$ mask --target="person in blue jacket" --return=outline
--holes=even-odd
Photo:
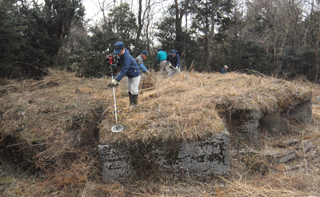
[[[150,73],[145,66],[144,67],[143,61],[149,56],[147,51],[143,50],[145,51],[142,51],[140,55],[135,58],[137,59],[135,59],[140,68],[140,70],[144,73],[148,74]]]
[[[224,66],[220,71],[221,74],[226,74],[227,72],[228,67],[229,66],[225,65]]]
[[[160,64],[160,73],[164,73],[165,71],[168,72],[167,61],[167,55],[166,51],[164,51],[162,47],[159,47],[158,50],[159,52],[157,54],[157,64]]]
[[[119,59],[117,63],[117,67],[121,67],[121,69],[119,73],[111,83],[110,86],[116,86],[124,76],[127,76],[127,89],[129,97],[130,103],[133,107],[137,107],[138,101],[138,95],[139,91],[138,89],[140,81],[140,69],[137,63],[134,58],[130,55],[128,50],[124,47],[123,42],[119,41],[114,44],[114,49],[113,53],[118,55]]]
[[[169,69],[168,70],[168,77],[170,77],[174,75],[177,71],[180,71],[180,58],[178,54],[177,54],[175,49],[173,49],[172,48],[171,53],[168,54],[167,59]]]

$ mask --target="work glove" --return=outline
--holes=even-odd
[[[178,70],[179,68],[177,65],[175,69]]]
[[[108,86],[109,87],[117,86],[118,85],[118,81],[114,79],[112,81]]]
[[[151,73],[147,70],[146,70],[144,71],[143,72],[143,73],[148,74],[149,74]]]

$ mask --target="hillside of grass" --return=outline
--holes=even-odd
[[[130,108],[127,95],[125,78],[115,88],[118,113],[118,123],[124,126],[122,133],[112,133],[111,128],[115,123],[114,104],[112,88],[107,87],[111,80],[107,77],[97,79],[79,78],[73,73],[49,69],[48,75],[41,80],[2,80],[0,88],[0,131],[1,171],[0,192],[5,196],[113,196],[140,195],[151,196],[199,196],[224,195],[239,196],[249,195],[258,196],[283,194],[284,196],[306,194],[313,195],[319,191],[314,185],[319,183],[317,164],[295,173],[276,171],[263,176],[259,173],[255,173],[235,156],[232,159],[232,174],[227,177],[207,177],[206,181],[197,179],[171,180],[170,185],[164,180],[159,182],[151,181],[123,185],[119,183],[107,184],[101,183],[99,158],[97,150],[97,144],[126,143],[158,141],[163,142],[172,140],[195,141],[216,134],[226,129],[215,107],[222,106],[224,110],[247,109],[260,109],[264,113],[273,113],[284,109],[295,103],[300,103],[312,96],[313,106],[313,123],[303,127],[293,135],[308,137],[313,140],[313,144],[317,147],[319,134],[318,126],[319,116],[318,85],[301,80],[291,82],[274,78],[234,73],[227,74],[184,72],[171,78],[155,73],[141,78],[138,108]],[[295,186],[291,182],[302,182],[307,180],[311,185]],[[276,184],[273,179],[280,180],[281,184]],[[268,185],[268,180],[275,184]]]

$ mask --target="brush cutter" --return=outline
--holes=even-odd
[[[114,105],[115,110],[114,113],[115,113],[116,125],[114,125],[111,129],[112,132],[119,132],[123,131],[124,127],[122,125],[118,124],[117,117],[116,101],[115,92],[115,87],[113,86],[112,85],[113,89]],[[114,63],[112,56],[109,55],[109,59],[108,61],[110,65],[111,70],[112,82],[113,80],[113,72],[114,74],[113,69],[114,66],[113,61]],[[110,85],[109,86],[110,88]]]

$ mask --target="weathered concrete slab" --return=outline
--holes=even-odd
[[[258,154],[264,156],[268,158],[269,163],[284,163],[294,159],[300,156],[301,158],[301,152],[305,151],[304,152],[304,153],[308,152],[313,147],[312,142],[308,140],[304,140],[303,142],[298,142],[298,140],[294,139],[289,139],[279,144],[282,144],[287,143],[293,145],[291,146],[280,146],[283,148],[275,148],[271,147],[267,148],[262,151],[252,150],[252,149],[241,152],[244,153],[249,153]],[[278,144],[277,142],[276,146],[279,147]]]
[[[289,117],[288,113],[275,113],[273,114],[269,114],[261,118],[259,123],[261,127],[265,128],[270,132],[274,134],[283,133],[288,133],[290,130],[290,125],[288,117]]]
[[[285,150],[284,152],[280,153],[278,153],[275,155],[274,156],[276,160],[276,163],[282,163],[287,162],[291,160],[296,157],[296,155],[294,151],[295,150]]]
[[[262,151],[252,150],[246,152],[248,153],[252,153],[261,155],[266,157],[267,158],[269,163],[284,163],[293,159],[296,157],[295,151],[294,150],[286,149],[276,149],[270,148]],[[244,153],[246,153],[245,151]]]
[[[291,129],[290,121],[289,120],[293,118],[302,122],[310,121],[312,118],[311,102],[307,102],[293,107],[290,111],[288,109],[280,113],[267,114],[263,115],[260,109],[247,109],[243,110],[239,109],[237,110],[233,110],[229,113],[226,111],[220,110],[219,114],[224,120],[226,124],[226,128],[233,134],[241,135],[244,138],[249,142],[256,142],[258,138],[259,133],[257,132],[259,127],[263,128],[274,134],[284,133],[289,133]]]
[[[303,103],[296,106],[288,112],[290,117],[291,118],[298,121],[299,122],[307,123],[312,122],[312,104],[310,100],[309,102]]]
[[[299,141],[296,139],[290,139],[285,141],[279,142],[275,145],[278,147],[284,148],[288,146],[292,146],[298,143]]]
[[[297,144],[299,141],[296,139],[291,139],[283,141],[283,145],[284,144],[287,146],[291,146]]]
[[[141,179],[152,176],[163,176],[168,175],[171,177],[180,177],[184,176],[191,177],[199,177],[214,174],[222,175],[230,173],[230,155],[229,151],[230,137],[228,131],[224,131],[220,134],[217,134],[214,138],[196,142],[184,143],[186,142],[161,144],[151,143],[147,145],[139,143],[134,146],[104,145],[99,145],[98,147],[102,165],[102,176],[104,181],[119,181],[131,179]]]
[[[271,133],[275,134],[275,135],[280,133],[285,134],[290,132],[292,128],[291,121],[292,119],[300,123],[307,123],[312,121],[312,109],[311,96],[301,101],[295,100],[289,105],[285,108],[281,108],[279,112],[266,114],[259,109],[234,109],[227,106],[221,105],[217,105],[216,108],[219,112],[219,116],[224,120],[227,130],[232,134],[230,135],[235,135],[244,139],[249,143],[253,143],[257,141],[259,133],[258,132],[258,128],[260,127],[265,129]]]
[[[262,114],[260,109],[247,109],[245,110],[235,110],[230,114],[219,114],[222,116],[226,123],[226,127],[233,135],[235,131],[236,133],[242,135],[243,138],[250,142],[254,142],[257,141],[258,137],[258,133],[259,121],[261,117]]]
[[[313,148],[312,142],[308,140],[304,140],[303,143],[300,144],[297,149],[302,152],[306,152],[305,153],[309,151],[311,148],[312,146]]]

